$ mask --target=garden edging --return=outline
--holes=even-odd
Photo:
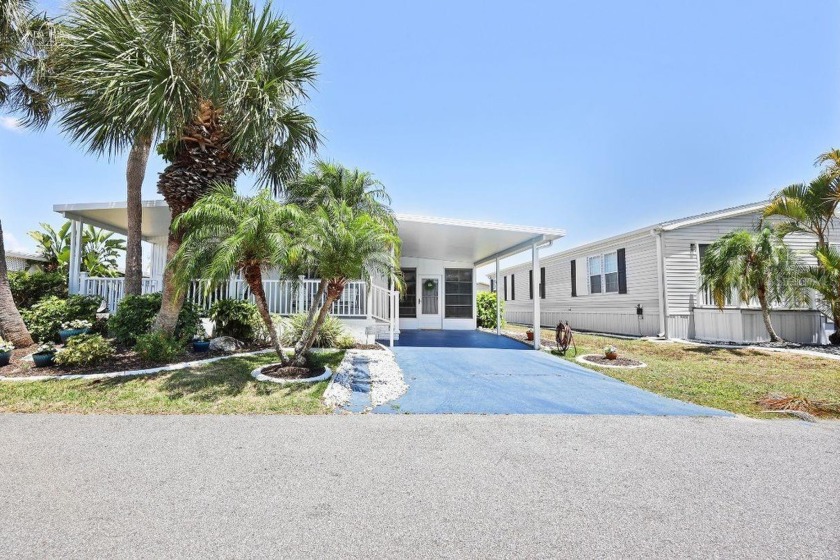
[[[152,368],[94,374],[73,374],[14,377],[0,376],[0,382],[15,382],[38,381],[61,380],[91,380],[148,375],[156,374],[167,371],[173,371],[211,363],[231,358],[258,355],[275,351],[272,349],[265,349],[256,351],[246,352],[211,358],[186,362],[181,362]]]
[[[257,368],[251,371],[251,376],[258,381],[265,382],[269,382],[279,384],[308,383],[314,383],[328,379],[332,376],[332,372],[329,367],[325,367],[325,372],[315,377],[294,379],[286,379],[267,376],[261,372],[266,368],[271,367],[278,364],[269,364]]]

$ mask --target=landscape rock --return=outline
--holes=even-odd
[[[244,343],[232,337],[225,336],[215,338],[210,341],[210,351],[233,352],[243,348],[245,346]]]

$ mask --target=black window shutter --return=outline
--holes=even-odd
[[[576,260],[571,260],[571,297],[577,297],[576,280]]]
[[[503,276],[503,289],[504,291],[503,296],[504,301],[507,301],[508,299],[507,278],[507,276]]]
[[[511,277],[511,283],[510,300],[513,301],[515,300],[515,275],[511,273],[510,279]]]
[[[529,270],[529,299],[533,299],[534,298],[533,289],[533,270]]]
[[[622,248],[617,250],[618,285],[618,294],[626,294],[627,292],[626,264],[625,251],[626,249]]]
[[[543,299],[546,297],[545,284],[545,277],[546,271],[545,267],[541,267],[540,272],[540,281],[539,288],[540,298]]]

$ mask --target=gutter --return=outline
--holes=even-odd
[[[659,337],[669,338],[667,323],[667,315],[668,311],[667,296],[665,285],[665,267],[662,236],[663,228],[654,228],[650,230],[650,234],[655,237],[656,243],[657,274],[658,288],[658,297],[660,313],[659,314],[660,332]]]

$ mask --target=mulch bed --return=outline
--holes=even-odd
[[[596,365],[604,365],[618,367],[631,367],[644,365],[641,362],[627,358],[619,357],[613,360],[611,360],[601,355],[587,355],[580,358]]]
[[[327,368],[321,367],[303,367],[289,366],[283,367],[278,364],[263,369],[261,373],[267,376],[282,379],[304,379],[319,376],[325,372]]]
[[[62,375],[107,373],[145,369],[164,366],[173,363],[193,361],[242,353],[261,349],[263,348],[247,347],[231,352],[208,352],[198,353],[188,350],[171,362],[151,362],[143,360],[136,352],[130,349],[118,348],[113,356],[104,363],[96,366],[73,367],[57,365],[36,368],[31,360],[23,361],[25,357],[36,351],[38,344],[25,348],[14,348],[9,366],[0,366],[0,376],[9,377],[28,377],[49,375],[53,376]],[[57,344],[57,350],[62,347]]]

